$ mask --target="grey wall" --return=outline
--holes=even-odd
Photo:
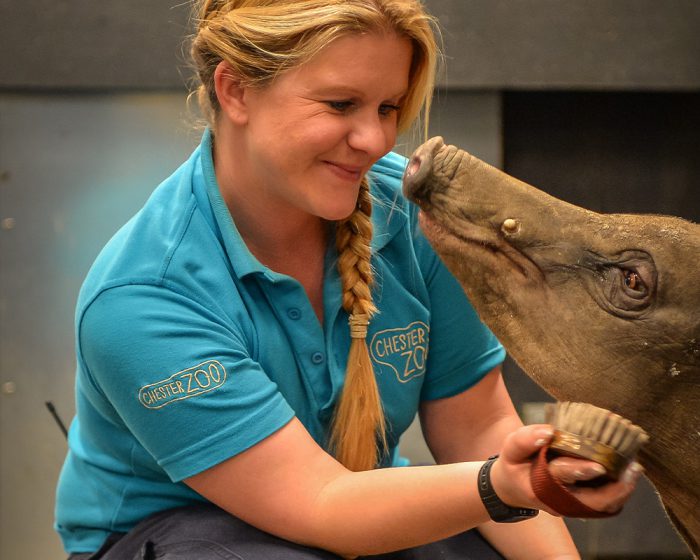
[[[55,483],[67,449],[64,437],[44,406],[50,400],[67,423],[74,412],[73,385],[75,367],[73,325],[74,306],[82,280],[100,248],[126,219],[139,208],[154,187],[185,159],[197,139],[186,123],[183,94],[113,95],[0,94],[0,365],[0,559],[62,559],[59,541],[52,529]]]
[[[697,89],[700,84],[700,3],[694,0],[522,0],[428,0],[429,4],[445,28],[444,38],[448,71],[444,81],[449,87],[509,89],[515,88],[608,89]]]
[[[3,54],[0,58],[0,88],[59,90],[182,89],[189,74],[185,70],[186,55],[183,51],[184,38],[188,31],[189,2],[185,0],[123,0],[112,2],[88,0],[0,0],[0,28],[2,32]]]
[[[492,89],[518,88],[639,89],[697,89],[700,85],[700,5],[697,0],[460,0],[427,0],[426,4],[438,18],[443,28],[447,71],[440,81],[449,88]],[[0,59],[0,87],[15,88],[82,89],[113,88],[162,89],[181,88],[188,76],[182,38],[188,31],[189,2],[170,0],[123,0],[119,2],[96,2],[89,0],[0,0],[3,55]]]

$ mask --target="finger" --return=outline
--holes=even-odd
[[[630,485],[634,487],[641,476],[644,472],[644,468],[638,462],[634,461],[630,463],[621,476],[621,481],[626,484]]]
[[[629,465],[621,477],[619,481],[606,484],[598,488],[589,488],[573,486],[569,487],[569,491],[576,495],[579,500],[589,507],[593,509],[612,513],[618,511],[629,498],[635,487],[644,469],[636,462]]]
[[[559,457],[552,460],[549,464],[550,471],[555,478],[566,484],[572,484],[579,481],[586,481],[594,479],[606,473],[605,468],[601,465],[592,461],[567,457]]]
[[[522,427],[509,435],[504,443],[503,449],[501,453],[501,458],[512,463],[519,463],[527,461],[542,447],[548,444],[551,440],[553,436],[552,426],[540,424],[538,425],[530,425]]]

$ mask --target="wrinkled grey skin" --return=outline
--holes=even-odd
[[[645,428],[651,440],[639,459],[659,493],[669,515],[697,558],[700,550],[700,226],[678,218],[649,215],[598,214],[563,202],[507,175],[459,149],[444,145],[441,138],[433,138],[413,153],[404,180],[405,195],[421,206],[421,226],[431,243],[460,282],[484,322],[492,329],[521,368],[556,399],[586,402],[615,411]]]

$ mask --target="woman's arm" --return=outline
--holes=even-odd
[[[318,446],[298,420],[294,419],[283,428],[246,451],[186,480],[187,484],[206,498],[232,514],[261,529],[291,541],[328,550],[347,557],[388,552],[436,541],[486,523],[489,518],[477,492],[477,474],[484,460],[421,467],[380,469],[356,473],[349,471]],[[529,480],[524,474],[530,463],[528,457],[546,442],[551,434],[545,426],[522,427],[511,435],[492,471],[494,486],[499,495],[513,497],[512,505],[534,507],[539,504],[530,491]],[[485,455],[498,450],[504,435],[518,426],[511,419],[497,423],[502,426],[487,438],[477,437],[477,453]],[[424,415],[429,432],[442,415],[435,407],[445,405],[449,399],[426,404]],[[450,437],[454,441],[473,436],[455,425]],[[448,447],[437,433],[428,438],[435,449]],[[495,538],[499,545],[507,549],[503,538]],[[594,508],[597,502],[588,500],[587,504]],[[455,405],[464,397],[455,397]]]
[[[482,523],[489,519],[476,491],[476,478],[481,462],[422,467],[381,469],[355,473],[346,469],[317,445],[296,418],[279,431],[243,453],[186,480],[187,484],[206,498],[236,516],[261,529],[291,541],[328,550],[349,557],[392,551],[444,538]]]
[[[506,503],[517,506],[536,503],[533,507],[545,508],[533,495],[529,480],[532,443],[518,428],[522,425],[505,387],[499,368],[496,368],[469,390],[453,397],[423,403],[421,410],[421,422],[427,444],[438,463],[483,460],[502,449],[501,456],[492,469],[492,482],[500,498]],[[480,532],[508,559],[565,559],[580,558],[562,519],[542,511],[536,518],[513,524],[501,524],[490,521],[478,527]],[[613,484],[586,496],[587,504],[594,509],[614,511],[630,494],[634,486],[634,481]],[[572,482],[576,479],[593,478],[600,474],[598,465],[589,461],[562,459],[552,465],[553,474],[566,482]],[[517,488],[520,493],[510,494],[510,488]]]
[[[468,391],[450,398],[425,402],[421,409],[421,422],[427,444],[438,463],[484,459],[498,452],[507,436],[522,425],[504,384],[500,369],[495,369]],[[490,521],[479,527],[480,532],[505,556],[510,559],[580,558],[562,520],[542,511],[536,518],[513,524],[501,524]]]

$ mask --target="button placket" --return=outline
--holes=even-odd
[[[269,303],[276,311],[276,315],[287,335],[292,351],[296,357],[299,372],[306,380],[306,386],[312,392],[317,403],[324,403],[330,390],[326,365],[327,361],[325,350],[325,335],[319,323],[303,288],[295,279],[287,277],[265,285],[266,295]]]

